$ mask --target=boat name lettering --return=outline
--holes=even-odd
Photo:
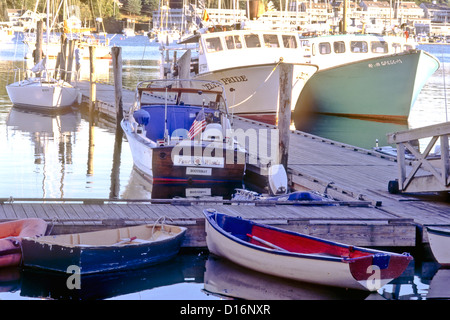
[[[218,157],[196,156],[192,156],[174,155],[173,162],[175,166],[202,166],[223,168],[225,162],[223,157]]]
[[[69,290],[76,289],[81,289],[81,278],[80,273],[81,275],[81,269],[79,266],[75,265],[69,265],[66,272],[69,274],[71,274],[66,281],[66,285]]]
[[[233,83],[244,82],[248,81],[248,79],[245,75],[241,75],[239,76],[235,76],[223,78],[219,79],[219,82],[223,83],[225,85]],[[209,83],[208,83],[203,85],[207,90],[211,90],[219,86],[217,85],[219,84]]]
[[[387,60],[378,62],[373,64],[372,63],[368,64],[368,67],[371,68],[375,68],[392,65],[399,64],[403,63],[401,59],[390,59],[392,60]]]
[[[206,175],[210,176],[212,173],[212,169],[210,168],[205,168],[191,167],[187,167],[186,170],[186,174],[201,175]]]

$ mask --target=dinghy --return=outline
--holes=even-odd
[[[352,246],[297,233],[216,212],[213,208],[202,211],[206,218],[206,240],[209,251],[214,254],[228,259],[237,264],[267,274],[299,281],[331,286],[372,291],[376,291],[392,280],[400,276],[413,258],[408,253],[400,254]]]
[[[29,218],[27,219],[23,219],[0,223],[0,267],[8,267],[20,265],[22,253],[21,246],[22,238],[26,236],[28,237],[41,236],[45,234],[47,228],[47,224],[44,220],[36,218]]]
[[[153,265],[166,261],[174,257],[179,251],[186,229],[182,227],[160,224],[151,224],[90,232],[47,236],[38,238],[34,237],[23,238],[23,263],[25,267],[32,267],[65,273],[71,270],[75,270],[82,274],[123,270]]]
[[[434,256],[438,263],[444,266],[450,267],[450,228],[432,227],[426,227],[430,244],[431,250]]]

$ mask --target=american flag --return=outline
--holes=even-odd
[[[205,115],[203,109],[201,109],[196,118],[192,124],[190,129],[188,133],[188,137],[191,139],[192,139],[198,134],[202,132],[202,131],[206,126],[206,122]]]

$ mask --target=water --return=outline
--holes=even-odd
[[[12,80],[11,68],[22,65],[25,48],[21,43],[2,44],[0,55],[0,151],[0,198],[119,198],[123,199],[140,198],[151,199],[152,186],[135,172],[128,144],[124,140],[120,151],[114,149],[115,128],[107,119],[99,119],[91,128],[86,114],[77,110],[55,116],[51,116],[27,112],[12,107],[4,86]],[[114,299],[180,299],[197,300],[220,299],[224,295],[250,299],[262,294],[257,290],[243,290],[238,288],[249,288],[244,284],[258,275],[258,282],[271,287],[273,293],[283,298],[336,299],[352,298],[421,300],[426,298],[430,283],[438,268],[430,257],[416,259],[408,268],[402,277],[369,296],[360,295],[354,296],[336,289],[325,289],[307,285],[292,284],[279,279],[275,280],[216,261],[203,252],[186,252],[163,266],[130,272],[83,280],[85,291],[68,291],[65,285],[66,276],[45,275],[16,269],[10,270],[0,270],[0,299],[6,300],[52,298],[91,298]],[[434,74],[422,91],[411,113],[409,123],[403,125],[326,116],[311,119],[309,127],[304,130],[324,137],[369,149],[375,146],[375,139],[379,140],[380,145],[386,144],[386,133],[424,126],[446,121],[444,77],[450,82],[450,45],[427,45],[422,48],[433,54],[442,62],[441,69]],[[118,35],[110,43],[122,47],[124,86],[132,88],[137,81],[158,77],[160,54],[156,47],[149,46],[146,36],[124,39]],[[210,270],[227,270],[238,282],[226,282],[216,287],[210,285],[221,279],[211,279],[216,275]],[[104,75],[104,81],[112,81],[112,69]],[[295,297],[289,296],[294,291]],[[269,298],[267,290],[264,295]]]

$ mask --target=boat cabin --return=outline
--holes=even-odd
[[[206,141],[222,141],[225,136],[225,130],[230,128],[230,125],[226,118],[227,113],[225,101],[220,90],[207,90],[187,88],[151,88],[145,87],[138,89],[140,108],[133,112],[133,116],[138,126],[136,130],[143,137],[158,145],[165,145],[178,142],[182,140],[190,140],[189,132],[195,120],[205,122],[205,129],[201,135],[201,140]]]
[[[306,62],[316,64],[322,69],[346,63],[392,54],[398,54],[410,50],[415,49],[415,42],[411,39],[405,37],[366,35],[361,35],[349,34],[347,35],[338,35],[309,38],[304,38],[300,39],[301,47],[304,48],[305,54]]]
[[[280,59],[286,62],[299,62],[299,54],[300,44],[297,33],[293,32],[267,31],[243,30],[235,30],[231,31],[219,32],[200,34],[195,35],[199,43],[198,68],[198,73],[200,74],[217,70],[250,65],[271,63],[280,61]]]

